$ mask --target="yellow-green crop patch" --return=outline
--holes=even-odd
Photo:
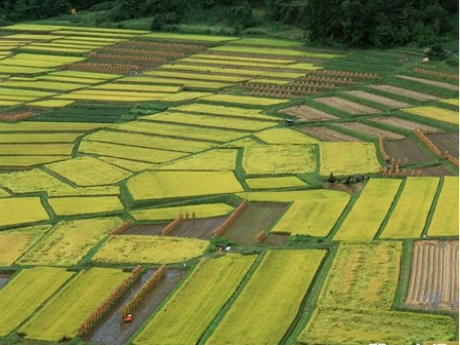
[[[61,287],[65,282],[71,278],[74,273],[69,272],[64,269],[41,267],[40,268],[24,269],[11,280],[5,287],[0,290],[0,310],[2,310],[2,318],[0,318],[0,336],[4,337],[9,334],[21,324]]]
[[[67,132],[82,132],[91,130],[106,126],[106,124],[92,123],[59,122],[21,122],[12,124],[6,123],[0,123],[0,132],[60,132],[58,133]]]
[[[42,34],[14,34],[10,35],[7,35],[8,39],[17,40],[31,40],[29,41],[36,40],[52,40],[62,38],[61,36],[50,35]]]
[[[41,226],[35,226],[0,232],[0,266],[9,266],[16,262],[21,256],[39,240],[43,237],[46,232],[52,228],[48,225],[43,225]]]
[[[50,76],[59,76],[63,77],[82,78],[98,79],[103,80],[107,80],[121,78],[122,76],[123,75],[104,73],[99,73],[91,72],[79,71],[66,70],[62,71],[58,71],[47,74]]]
[[[24,256],[20,259],[18,263],[24,265],[50,265],[69,266],[77,264],[87,253],[90,249],[94,246],[114,229],[122,224],[121,219],[114,217],[109,218],[98,218],[60,222],[54,228],[43,240]]]
[[[98,159],[99,159],[115,166],[117,166],[128,171],[135,172],[141,171],[144,170],[151,168],[155,166],[155,164],[129,160],[126,159],[109,157],[100,156]]]
[[[244,191],[232,172],[207,172],[185,171],[151,171],[142,173],[129,179],[127,185],[130,192],[135,200],[163,199],[205,195],[224,194]]]
[[[377,157],[375,145],[371,143],[351,142],[323,142],[319,144],[320,150],[320,176],[329,176],[331,173],[337,176],[346,175],[371,173],[375,173],[379,171],[380,165]]]
[[[306,191],[291,191],[257,192],[246,192],[237,194],[239,197],[248,199],[248,201],[273,202],[288,202],[300,200],[331,198],[331,199],[336,198],[347,195],[347,193],[337,191],[329,190],[310,190]]]
[[[0,227],[13,226],[38,222],[48,220],[49,216],[43,206],[39,197],[21,197],[15,198],[12,197],[0,199]],[[27,209],[27,213],[23,211]]]
[[[459,116],[458,112],[453,111],[432,106],[425,106],[427,107],[407,108],[402,111],[411,114],[416,115],[435,120],[454,124],[459,125]]]
[[[61,76],[49,74],[50,75],[40,76],[35,78],[35,79],[42,80],[48,80],[62,82],[68,82],[72,83],[85,84],[89,85],[98,84],[104,81],[105,80],[91,78],[73,77],[65,76]]]
[[[4,66],[0,66],[0,73],[19,74],[41,74],[53,71],[52,69],[40,68],[30,67],[14,66],[10,66],[2,65]]]
[[[344,194],[336,198],[303,200],[295,201],[292,205],[271,231],[274,233],[286,233],[296,235],[306,235],[318,237],[326,237],[331,231],[348,204],[350,198]]]
[[[442,103],[451,104],[449,105],[459,106],[459,99],[445,99],[441,100]]]
[[[0,166],[9,167],[26,167],[49,163],[69,159],[73,157],[69,156],[55,156],[57,155],[49,156],[28,156],[22,155],[20,156],[0,156]]]
[[[371,179],[367,184],[345,220],[342,224],[338,232],[334,237],[334,240],[341,241],[355,240],[356,241],[371,240],[375,237],[385,218],[395,198],[401,184],[401,180],[379,179]]]
[[[54,342],[58,342],[64,339],[71,339],[77,336],[78,327],[83,323],[87,316],[97,308],[117,287],[130,274],[120,270],[112,269],[93,268],[87,271],[82,271],[54,297],[20,329],[26,339],[30,339]]]
[[[183,158],[170,163],[163,164],[159,169],[162,170],[209,171],[233,171],[236,165],[237,151],[230,149],[216,149],[188,157]]]
[[[183,112],[194,113],[207,114],[215,116],[219,116],[240,117],[274,121],[280,121],[281,119],[276,117],[262,114],[262,110],[256,109],[248,109],[244,108],[223,106],[206,104],[202,103],[196,103],[192,104],[189,104],[176,107],[169,109],[172,111],[179,111]]]
[[[428,236],[457,236],[459,232],[459,225],[458,221],[459,215],[459,177],[445,176],[440,196],[438,200],[428,232]]]
[[[216,145],[208,142],[202,142],[195,140],[183,140],[174,138],[140,134],[116,131],[102,130],[85,136],[85,141],[93,141],[105,143],[121,144],[126,145],[149,148],[156,149],[190,153],[207,150]]]
[[[148,120],[172,123],[194,125],[202,127],[215,127],[225,129],[230,129],[246,131],[257,131],[277,125],[274,122],[260,121],[238,118],[223,117],[208,115],[188,114],[176,112],[165,112],[161,113],[142,117],[143,120]]]
[[[229,44],[234,45],[240,45],[249,46],[254,45],[259,46],[263,46],[286,47],[301,47],[302,43],[298,41],[288,40],[275,39],[269,38],[244,38],[237,40],[229,43]]]
[[[151,33],[144,36],[149,38],[169,40],[190,41],[216,42],[224,42],[236,40],[238,39],[238,37],[220,36],[205,35],[187,34],[178,34],[170,33],[154,32],[156,33]]]
[[[300,308],[301,303],[325,255],[325,251],[319,250],[279,250],[277,251],[268,251],[250,280],[222,320],[206,344],[220,345],[229,344],[275,345],[279,343],[289,328]]]
[[[306,187],[307,183],[294,176],[288,176],[284,177],[273,177],[251,178],[246,178],[246,182],[251,189],[262,189],[293,188],[297,188]]]
[[[53,192],[71,189],[71,187],[53,176],[42,170],[38,169],[32,169],[30,170],[16,171],[8,173],[4,173],[0,174],[0,186],[1,186],[11,191],[15,194],[29,193],[44,192],[42,191]]]
[[[65,107],[74,103],[76,103],[74,101],[60,100],[42,100],[44,101],[39,101],[26,104],[29,106],[45,108],[60,108]]]
[[[47,156],[56,155],[60,156],[67,155],[71,155],[73,148],[73,144],[64,144],[44,143],[42,144],[0,144],[0,155],[9,155],[13,156],[18,155],[35,155],[39,156],[43,155]]]
[[[436,193],[439,182],[438,178],[421,177],[417,178],[407,178],[400,197],[396,206],[391,215],[389,220],[380,237],[381,239],[408,238],[417,238],[421,236],[423,230],[434,198]]]
[[[46,167],[48,169],[79,186],[87,186],[110,185],[120,181],[132,175],[128,172],[103,161],[90,157],[78,157],[74,159],[51,164]]]
[[[207,218],[227,215],[235,209],[231,206],[223,203],[216,203],[212,204],[198,204],[179,206],[157,208],[153,208],[134,210],[129,213],[138,221],[151,221],[172,220],[176,218],[180,215],[184,215],[189,214],[190,216],[194,213],[196,218]]]
[[[212,89],[216,90],[231,86],[233,84],[219,82],[198,80],[182,79],[171,78],[149,77],[140,77],[129,77],[119,80],[120,82],[141,83],[144,85],[147,84],[155,85],[155,87],[161,88],[160,84],[161,85],[173,85],[194,89]],[[190,95],[190,92],[185,93],[181,92],[182,95]],[[142,84],[137,86],[142,87]],[[173,95],[169,96],[172,97]]]
[[[276,128],[267,130],[254,134],[257,138],[263,141],[268,144],[299,144],[303,145],[308,144],[315,144],[319,143],[319,141],[309,136],[295,130],[290,129],[286,128]]]
[[[135,102],[139,102],[159,100],[163,99],[167,94],[166,93],[142,92],[117,91],[111,90],[98,90],[93,89],[89,90],[83,90],[77,91],[67,94],[56,96],[60,99],[77,100],[96,101],[119,102],[126,103]]]
[[[154,163],[161,163],[182,157],[186,154],[176,152],[130,146],[89,141],[83,141],[79,147],[79,151],[84,153],[110,157],[141,161],[141,162]]]
[[[192,139],[209,141],[222,143],[240,138],[247,135],[247,133],[241,132],[218,129],[202,128],[195,126],[180,125],[176,124],[157,123],[142,121],[133,121],[125,124],[115,125],[113,128],[129,132],[133,132],[169,136],[184,139]]]
[[[196,54],[192,56],[192,58],[205,59],[213,60],[236,61],[242,61],[253,62],[266,63],[282,65],[290,64],[295,62],[295,60],[284,59],[266,58],[258,58],[243,56],[226,55],[208,54]]]
[[[191,73],[173,72],[161,70],[155,70],[144,73],[144,75],[160,77],[172,78],[181,79],[190,79],[195,81],[199,80],[208,81],[224,82],[231,83],[236,83],[243,82],[248,79],[243,77],[213,75],[197,73]]]
[[[226,94],[219,94],[201,98],[202,100],[210,102],[225,103],[237,104],[248,105],[269,106],[282,104],[290,102],[290,100],[273,98],[258,97],[246,96],[242,96]]]
[[[243,159],[243,167],[248,175],[258,175],[268,174],[272,175],[283,174],[310,173],[315,172],[316,168],[315,150],[315,146],[309,145],[272,145],[268,146],[260,146],[246,147]]]
[[[259,62],[234,61],[226,61],[218,60],[202,59],[194,57],[190,57],[181,60],[181,63],[185,62],[197,65],[208,65],[206,64],[215,65],[223,65],[227,66],[246,67],[257,68],[268,69],[276,69],[284,66],[275,63]]]
[[[54,91],[70,91],[80,89],[87,86],[83,84],[77,84],[56,82],[44,81],[36,80],[38,81],[7,81],[2,83],[2,86],[13,88],[22,88],[43,90]],[[23,91],[26,93],[28,91]]]
[[[148,92],[172,93],[180,91],[180,87],[170,86],[146,85],[131,84],[123,83],[112,83],[110,84],[105,84],[93,87],[92,89],[112,90],[121,91],[127,91]]]
[[[49,198],[49,203],[56,215],[61,216],[67,216],[86,215],[122,211],[124,207],[119,198],[115,196],[87,196],[83,197],[65,197]]]
[[[183,92],[179,92],[174,94],[171,94],[166,97],[163,98],[162,101],[167,102],[183,102],[191,100],[208,96],[212,94],[213,93],[205,92],[184,91]]]
[[[251,47],[241,46],[228,45],[224,46],[221,46],[209,49],[212,51],[225,52],[238,53],[251,54],[270,55],[283,56],[302,57],[306,57],[328,59],[338,57],[338,55],[332,54],[311,52],[289,49],[271,48]]]
[[[148,345],[153,343],[157,345],[175,344],[188,345],[196,344],[206,329],[221,309],[234,293],[255,260],[256,256],[243,256],[230,254],[223,257],[205,260],[201,261],[187,280],[168,302],[155,316],[134,341],[134,345]],[[207,289],[202,289],[205,284]],[[191,318],[196,321],[191,323]],[[163,332],[158,332],[159,328]]]
[[[46,44],[29,44],[29,45],[21,47],[20,49],[24,51],[41,52],[62,53],[74,53],[80,55],[91,51],[91,49],[84,49],[56,47],[50,46]]]
[[[173,237],[167,236],[122,235],[124,236],[112,236],[100,249],[93,258],[94,262],[111,263],[140,264],[162,264],[182,262],[203,255],[210,242],[192,238]]]
[[[199,66],[176,64],[172,65],[166,65],[162,66],[163,70],[172,70],[189,71],[207,73],[223,74],[228,75],[251,76],[259,76],[265,72],[260,70],[238,69],[226,68],[221,67],[205,66]]]

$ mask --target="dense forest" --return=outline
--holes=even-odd
[[[291,26],[302,30],[310,41],[331,44],[343,44],[356,47],[385,47],[414,43],[420,46],[426,46],[438,41],[440,37],[448,39],[458,38],[458,0],[269,0],[114,0],[0,0],[0,25],[19,21],[43,19],[66,14],[73,8],[88,13],[93,13],[94,23],[101,26],[112,26],[117,23],[123,28],[123,22],[140,18],[148,19],[152,30],[176,30],[179,24],[188,24],[198,26],[200,31],[206,31],[206,26],[219,26],[219,34],[233,34],[244,33],[256,35],[267,34],[267,27]]]

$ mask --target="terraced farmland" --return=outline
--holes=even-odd
[[[286,25],[276,38],[249,37],[252,27],[243,29],[243,37],[135,30],[123,28],[147,22],[123,21],[118,28],[81,26],[105,4],[83,11],[78,3],[78,15],[2,27],[0,35],[0,345],[62,344],[151,345],[276,345],[447,344],[458,339],[458,202],[458,68],[449,64],[453,43],[446,60],[422,62],[423,48],[405,47],[374,50],[337,49],[308,44],[300,33]],[[174,22],[173,13],[164,17],[167,28],[191,29]],[[292,2],[287,12],[299,5]]]

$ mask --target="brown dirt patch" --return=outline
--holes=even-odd
[[[274,223],[282,215],[288,204],[274,203],[249,203],[247,207],[228,229],[223,233],[222,237],[232,240],[243,245],[253,245],[257,243],[256,236],[262,231],[268,231]]]
[[[132,227],[125,231],[122,235],[140,235],[157,236],[161,235],[162,230],[163,230],[168,223],[159,223],[155,224],[145,224],[132,226]]]
[[[402,75],[397,75],[397,77],[403,79],[417,82],[429,85],[436,86],[441,88],[450,90],[455,91],[459,91],[459,87],[457,83],[457,85],[444,82],[442,82],[426,79],[408,76]]]
[[[10,279],[13,274],[14,273],[0,273],[0,288],[2,288]]]
[[[185,270],[169,269],[165,278],[149,293],[148,293],[140,307],[133,313],[133,320],[130,324],[122,322],[119,311],[122,306],[127,303],[132,296],[140,289],[142,285],[156,270],[148,270],[130,289],[127,294],[114,305],[103,319],[93,328],[91,332],[84,337],[84,340],[93,343],[108,345],[124,345],[144,323],[150,316],[162,303],[185,275]]]
[[[340,127],[346,129],[369,136],[373,138],[378,138],[379,134],[380,135],[389,139],[401,139],[406,138],[399,134],[391,132],[381,129],[356,122],[349,122],[347,123],[336,124]]]
[[[443,154],[446,150],[452,155],[459,158],[459,132],[450,132],[446,133],[427,134],[427,136],[440,150]]]
[[[370,93],[357,90],[355,91],[350,91],[346,92],[346,93],[356,97],[371,101],[377,103],[393,108],[403,108],[410,107],[411,105],[407,103],[399,101],[389,98],[380,96]]]
[[[434,176],[438,177],[445,176],[453,176],[454,174],[449,170],[441,166],[434,166],[436,167],[423,168],[421,169],[422,171],[423,176]]]
[[[0,122],[13,122],[22,120],[30,118],[39,114],[42,111],[35,109],[16,109],[18,110],[2,112],[0,114]]]
[[[410,98],[417,100],[424,101],[433,100],[431,101],[439,100],[439,97],[438,97],[423,93],[402,88],[390,85],[384,85],[386,84],[382,85],[369,85],[369,87],[375,89],[394,94]]]
[[[373,108],[369,107],[353,102],[337,97],[324,97],[322,98],[318,98],[314,100],[317,101],[328,106],[339,109],[343,111],[354,115],[363,114],[374,114],[382,112]]]
[[[337,142],[355,142],[360,141],[359,139],[339,132],[326,127],[306,127],[299,130],[303,132],[317,138],[322,141]]]
[[[189,237],[207,240],[213,237],[213,232],[225,221],[226,217],[217,217],[202,219],[185,220],[176,228],[170,233],[170,236]]]
[[[423,241],[415,241],[414,246],[412,260],[411,275],[406,297],[405,301],[405,305],[419,309],[441,309],[451,311],[459,311],[458,271],[459,251],[459,241]]]
[[[304,105],[295,107],[287,108],[278,112],[291,115],[305,121],[320,121],[335,120],[340,118],[335,116],[311,107]]]
[[[397,161],[401,159],[402,165],[416,164],[421,163],[426,163],[431,161],[430,157],[413,139],[407,138],[408,139],[396,140],[388,140],[384,141],[385,150],[390,157],[395,159]]]
[[[263,242],[263,244],[267,246],[277,246],[275,247],[283,246],[286,242],[289,236],[290,235],[279,234],[275,234],[271,233]]]
[[[437,128],[421,124],[414,122],[393,117],[377,117],[372,119],[373,122],[389,125],[394,127],[411,131],[413,131],[416,129],[420,129],[425,132],[433,133],[442,132],[442,130]]]

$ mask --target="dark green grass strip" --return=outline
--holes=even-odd
[[[414,240],[407,239],[403,241],[403,248],[401,258],[399,279],[399,283],[397,289],[393,306],[393,309],[397,310],[401,310],[403,308],[405,297],[407,293],[411,270],[412,257],[414,242]]]

